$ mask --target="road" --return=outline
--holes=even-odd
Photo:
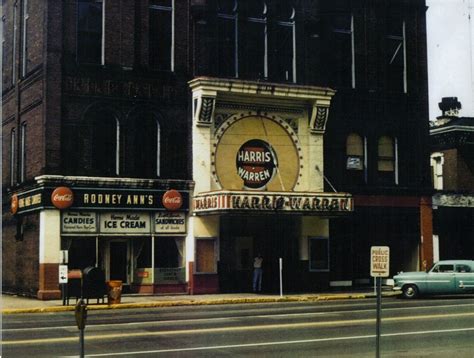
[[[376,304],[375,299],[362,299],[320,302],[294,303],[276,303],[178,307],[95,311],[89,311],[85,336],[85,354],[91,357],[223,357],[375,357],[375,330]],[[410,301],[386,297],[382,301],[382,318],[380,347],[381,357],[439,357],[474,358],[474,296],[428,299]],[[72,312],[54,313],[3,315],[2,357],[54,357],[79,355],[79,335]]]

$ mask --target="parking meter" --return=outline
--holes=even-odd
[[[77,326],[81,331],[85,328],[87,317],[87,306],[82,299],[77,302],[77,303],[75,307],[75,317]]]

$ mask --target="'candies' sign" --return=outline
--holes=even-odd
[[[275,153],[271,146],[263,140],[254,139],[244,143],[237,152],[236,161],[236,165],[239,177],[244,181],[245,187],[252,189],[261,189],[265,187],[273,177],[276,171],[277,165],[277,158]]]

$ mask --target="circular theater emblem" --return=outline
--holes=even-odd
[[[167,191],[163,194],[163,198],[162,200],[163,204],[166,209],[172,211],[177,210],[182,207],[183,201],[181,194],[176,190],[172,189]]]
[[[251,189],[261,189],[265,187],[275,175],[277,164],[277,158],[275,153],[270,144],[262,140],[257,139],[253,139],[244,143],[238,150],[236,158],[236,165],[239,177],[244,181],[244,186]]]
[[[65,209],[70,207],[73,203],[74,197],[73,193],[70,188],[66,187],[58,187],[52,192],[51,197],[51,201],[54,206],[59,209]]]

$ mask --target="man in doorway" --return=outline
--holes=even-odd
[[[254,263],[253,284],[253,291],[256,292],[261,292],[262,276],[263,272],[262,270],[263,258],[261,254],[258,254],[254,259]]]

